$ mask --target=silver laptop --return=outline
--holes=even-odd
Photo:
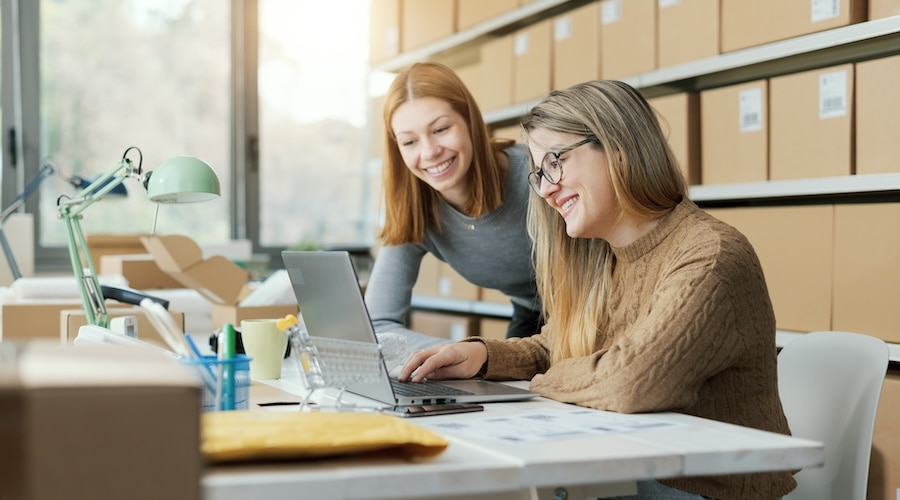
[[[306,328],[311,336],[371,343],[378,343],[364,300],[350,255],[347,251],[282,251],[282,257],[294,290]],[[362,383],[347,387],[348,391],[390,405],[433,405],[459,403],[482,403],[506,401],[518,401],[536,397],[535,393],[496,382],[477,380],[457,380],[431,381],[423,383],[402,383],[390,377],[382,357],[381,368],[384,374],[376,382]]]

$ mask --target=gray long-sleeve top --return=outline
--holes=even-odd
[[[529,188],[528,181],[529,165],[528,152],[524,145],[516,144],[505,150],[509,158],[509,171],[504,189],[503,202],[498,209],[479,218],[466,217],[444,201],[440,203],[441,231],[427,227],[422,244],[407,244],[382,247],[377,255],[367,286],[365,301],[377,333],[396,332],[407,335],[409,349],[420,349],[441,341],[437,338],[415,334],[406,328],[413,287],[417,279],[422,258],[428,252],[450,265],[454,270],[471,283],[482,287],[496,289],[507,295],[516,304],[535,310],[540,310],[531,259],[532,243],[526,231],[526,217]]]

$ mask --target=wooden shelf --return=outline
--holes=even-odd
[[[714,185],[696,185],[690,187],[690,198],[699,204],[705,206],[720,204],[728,204],[735,201],[783,201],[788,200],[798,201],[814,199],[824,202],[838,202],[846,198],[858,199],[861,195],[874,200],[874,195],[891,195],[895,198],[900,198],[900,173],[857,175],[790,180]]]
[[[374,71],[396,72],[416,62],[427,60],[454,52],[461,52],[490,38],[504,35],[534,23],[591,2],[593,0],[535,0],[521,7],[487,20],[472,27],[419,48],[406,52],[372,67]]]
[[[749,48],[675,66],[638,74],[622,80],[639,89],[649,98],[684,91],[696,91],[840,64],[900,54],[900,15],[820,32]],[[527,114],[529,109],[538,103],[539,99],[489,111],[484,114],[486,122],[493,124],[515,120]]]

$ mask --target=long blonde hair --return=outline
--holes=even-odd
[[[383,177],[385,204],[385,222],[381,234],[383,243],[388,245],[421,242],[427,227],[440,228],[438,209],[439,194],[409,171],[402,158],[391,124],[391,119],[399,106],[414,99],[428,97],[440,99],[448,103],[466,122],[472,142],[472,164],[467,174],[471,190],[464,211],[470,216],[479,217],[496,209],[502,204],[503,186],[505,175],[499,159],[503,149],[510,146],[514,141],[491,141],[489,132],[478,106],[470,92],[452,69],[435,61],[414,64],[396,76],[386,95],[383,117],[385,130]]]
[[[606,153],[613,188],[621,214],[628,214],[646,218],[658,218],[673,209],[686,195],[686,183],[653,110],[638,92],[623,82],[603,80],[587,82],[553,92],[532,110],[522,125],[527,135],[537,128],[597,138],[590,147],[602,148]],[[538,290],[543,304],[551,338],[551,363],[567,358],[588,355],[596,350],[598,338],[608,320],[607,305],[611,278],[615,263],[610,246],[605,240],[594,238],[572,238],[567,235],[564,220],[538,196],[532,192],[528,212],[528,231],[534,242],[534,258]]]

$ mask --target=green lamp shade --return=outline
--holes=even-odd
[[[211,200],[220,196],[220,183],[215,171],[205,162],[195,157],[187,156],[178,156],[165,161],[150,173],[147,183],[147,189],[150,200],[159,203],[191,203]]]

